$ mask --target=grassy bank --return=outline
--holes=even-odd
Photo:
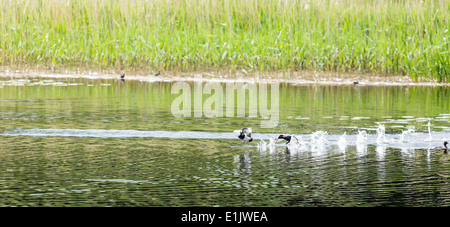
[[[310,0],[182,0],[178,1],[160,0],[149,1],[143,0],[18,0],[14,1],[0,0],[0,65],[34,65],[92,67],[115,69],[140,68],[154,71],[158,69],[187,71],[192,70],[219,70],[224,69],[254,71],[281,70],[301,70],[324,71],[344,73],[355,72],[410,75],[414,80],[422,77],[442,81],[450,81],[450,56],[449,52],[450,26],[450,3],[444,0]]]

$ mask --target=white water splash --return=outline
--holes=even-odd
[[[318,131],[312,134],[311,135],[311,145],[324,145],[328,142],[326,138],[326,136],[328,133],[324,131]]]
[[[258,145],[259,148],[264,147],[268,146],[267,145],[267,143],[262,139],[260,139],[260,141]]]
[[[427,127],[428,125],[428,138],[424,141],[432,141],[433,139],[431,133],[431,119],[429,119],[428,122]]]
[[[407,129],[409,130],[402,131],[400,138],[400,141],[403,143],[407,143],[406,137],[404,136],[408,135],[412,135],[410,134],[416,131],[413,129]]]
[[[324,153],[326,149],[325,148],[328,141],[326,138],[327,134],[328,136],[327,132],[323,131],[318,131],[312,134],[311,135],[311,142],[310,140],[311,146],[311,150],[317,157],[321,157]]]
[[[302,146],[302,141],[301,136],[291,135],[291,139],[288,145],[288,148],[296,151],[300,150],[300,149]]]
[[[276,144],[273,138],[271,138],[270,137],[268,146],[271,147],[275,146]]]
[[[377,130],[376,129],[377,135],[377,144],[384,144],[386,142],[385,131],[385,126],[383,124],[379,124]]]
[[[368,138],[366,131],[358,131],[358,134],[356,138],[356,144],[359,145],[365,145],[367,141],[367,136]]]
[[[347,142],[345,136],[346,136],[346,132],[344,132],[344,134],[339,137],[338,144],[339,150],[344,153],[345,153],[346,145],[347,147]]]

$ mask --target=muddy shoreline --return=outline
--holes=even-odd
[[[91,70],[82,72],[64,71],[38,70],[20,70],[5,68],[0,69],[0,77],[4,79],[42,78],[65,79],[73,78],[100,79],[116,79],[120,80],[120,73],[126,73],[125,80],[135,80],[153,82],[196,81],[215,82],[239,82],[243,83],[247,82],[284,83],[288,83],[296,85],[353,85],[357,81],[359,86],[450,86],[450,83],[440,83],[428,80],[414,81],[407,76],[395,76],[389,75],[379,76],[371,74],[349,74],[327,73],[301,72],[258,72],[254,73],[238,72],[161,72],[161,75],[155,76],[153,72],[135,71],[137,72],[95,71]]]

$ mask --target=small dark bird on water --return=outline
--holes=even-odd
[[[234,130],[235,133],[239,134],[238,137],[240,139],[244,142],[252,142],[253,140],[252,136],[251,138],[252,129],[250,128],[243,128],[240,130]]]
[[[126,78],[125,77],[125,73],[124,73],[119,77],[122,79]]]
[[[353,83],[354,85],[358,85],[359,83],[359,81],[354,81]]]
[[[280,139],[287,140],[286,145],[291,144],[295,145],[299,145],[300,141],[300,139],[294,135],[282,135],[284,134],[280,135],[275,139],[275,143],[277,143]]]
[[[286,144],[289,144],[291,140],[292,137],[289,135],[280,135],[276,138],[275,143],[278,142],[279,139],[283,139],[287,141]]]
[[[157,76],[161,75],[161,70],[159,70],[158,73],[155,74],[155,76]]]
[[[448,143],[446,140],[444,143],[444,147],[435,147],[434,150],[443,150],[445,155],[446,153],[447,155],[447,152],[449,148],[447,147]]]

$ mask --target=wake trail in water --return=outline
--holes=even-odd
[[[134,138],[132,137],[141,138],[162,138],[185,139],[237,139],[236,135],[233,133],[202,132],[182,131],[154,131],[132,130],[125,130],[103,129],[18,129],[11,132],[4,133],[0,135],[5,136],[49,136],[72,137],[83,137],[106,138]]]
[[[345,150],[345,146],[364,145],[370,145],[383,146],[395,148],[411,148],[416,149],[425,148],[425,149],[440,145],[444,141],[450,140],[450,134],[447,132],[433,132],[433,137],[431,137],[431,130],[427,132],[418,133],[413,130],[404,131],[399,134],[386,134],[384,125],[379,125],[376,134],[369,134],[365,131],[358,131],[357,135],[345,134],[329,134],[323,131],[318,131],[311,134],[294,134],[295,139],[288,146],[297,148],[303,146],[314,146],[320,148],[333,145],[338,146],[340,150]],[[80,137],[103,138],[160,138],[183,139],[232,139],[239,140],[234,132],[210,132],[188,131],[156,131],[134,130],[96,129],[13,129],[0,135],[1,136],[27,136],[44,137],[48,136],[61,137]],[[252,133],[256,143],[248,143],[245,145],[252,145],[260,147],[273,146],[283,146],[285,143],[274,143],[274,139],[279,135],[272,133]]]

